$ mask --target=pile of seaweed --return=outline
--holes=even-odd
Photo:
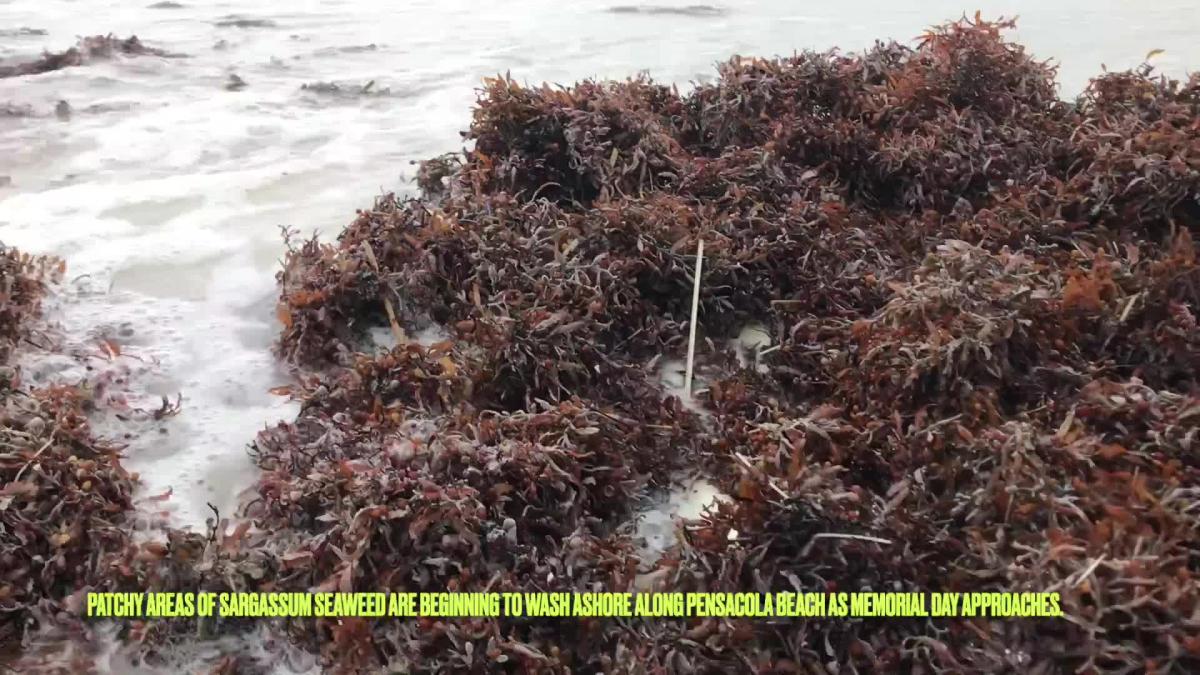
[[[240,526],[160,544],[130,544],[101,574],[104,588],[387,591],[795,591],[1060,592],[1064,616],[1051,618],[365,619],[279,620],[274,629],[319,653],[332,671],[467,672],[1191,672],[1200,667],[1199,331],[1200,77],[1178,83],[1141,70],[1100,75],[1074,103],[1057,98],[1053,70],[1001,36],[1011,22],[974,19],[933,27],[913,48],[889,41],[858,55],[807,52],[772,60],[735,58],[687,95],[645,79],[532,88],[504,78],[487,81],[467,134],[473,149],[422,166],[419,199],[380,198],[331,243],[293,240],[280,277],[280,354],[297,371],[301,415],[261,434],[251,450],[264,473]],[[661,556],[647,554],[632,534],[641,498],[683,469],[703,469],[729,496],[700,519],[677,526],[678,542]],[[696,360],[700,386],[691,400],[665,388],[659,372],[686,352],[695,252],[704,241]],[[124,634],[148,647],[240,625],[229,618],[213,624],[137,623]],[[739,342],[751,325],[767,338]]]
[[[325,654],[343,667],[388,665],[416,672],[530,670],[815,672],[829,670],[1190,671],[1200,666],[1198,394],[1200,272],[1194,235],[1200,226],[1200,78],[1181,84],[1142,70],[1101,75],[1073,104],[1057,98],[1054,69],[1001,37],[1011,23],[975,19],[932,28],[913,48],[885,42],[860,55],[809,52],[774,60],[735,58],[686,96],[645,79],[532,88],[504,78],[487,81],[467,135],[474,149],[424,167],[421,199],[382,198],[330,244],[294,245],[281,275],[281,353],[303,376],[301,417],[261,435],[254,451],[265,473],[253,511],[260,525],[310,536],[292,556],[310,587],[368,590],[1027,591],[1062,592],[1062,619],[563,621],[527,619],[356,622],[327,627]],[[627,526],[641,492],[685,466],[704,466],[733,499],[679,530],[679,543],[659,560],[643,560]],[[697,360],[704,386],[690,406],[662,388],[657,366],[685,352],[694,253],[705,242]],[[753,323],[767,328],[751,364],[728,342]],[[432,345],[409,338],[432,323],[450,336]],[[397,345],[374,353],[367,341],[383,329]]]
[[[77,67],[98,59],[111,59],[117,56],[142,56],[147,55],[167,57],[175,57],[180,56],[158,48],[150,47],[141,42],[136,35],[125,39],[110,34],[83,37],[79,39],[77,44],[61,52],[46,52],[37,59],[10,65],[0,65],[0,78],[16,77],[41,74],[70,67]]]
[[[61,278],[64,267],[60,260],[31,256],[0,245],[0,486],[0,645],[20,638],[39,612],[53,614],[59,609],[54,603],[95,578],[95,561],[105,554],[123,549],[128,536],[122,526],[131,504],[132,481],[119,462],[118,449],[95,438],[89,429],[88,416],[93,406],[91,392],[81,387],[61,385],[42,387],[26,387],[13,363],[14,352],[29,336],[47,285]]]

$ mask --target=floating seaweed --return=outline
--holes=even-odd
[[[231,73],[227,79],[224,88],[228,91],[239,91],[246,88],[248,84],[244,79],[235,73]]]
[[[320,48],[312,53],[317,56],[327,56],[341,54],[356,54],[376,51],[381,47],[375,43],[369,43],[360,45],[343,45]],[[299,36],[293,36],[294,38]]]
[[[43,36],[48,35],[48,31],[44,29],[25,27],[19,27],[14,29],[0,29],[0,37],[24,37]]]
[[[0,78],[15,77],[45,73],[69,67],[81,66],[93,59],[109,59],[119,56],[146,56],[175,57],[180,56],[161,49],[145,46],[136,35],[123,40],[110,34],[90,36],[80,39],[77,45],[62,52],[53,53],[47,52],[39,59],[14,65],[0,66]]]
[[[348,99],[373,96],[388,96],[392,95],[390,88],[377,88],[375,80],[371,80],[363,85],[321,81],[303,84],[300,90],[314,94]]]
[[[21,118],[32,117],[37,115],[31,105],[10,102],[6,102],[0,105],[0,117],[13,118]]]
[[[217,27],[252,28],[275,28],[278,24],[274,21],[269,19],[261,18],[248,17],[237,15],[227,15],[214,22]]]
[[[609,13],[622,14],[638,14],[695,17],[704,17],[721,16],[727,13],[727,9],[719,6],[697,4],[676,7],[663,5],[621,5],[608,8]]]

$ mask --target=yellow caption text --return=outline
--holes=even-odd
[[[86,616],[101,618],[242,617],[730,617],[769,618],[812,617],[1062,617],[1058,593],[805,593],[801,592],[757,593],[290,593],[197,593],[89,593],[86,605]]]

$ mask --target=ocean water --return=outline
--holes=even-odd
[[[805,48],[859,50],[878,38],[912,39],[931,23],[960,16],[966,7],[946,1],[907,3],[855,0],[814,4],[760,0],[719,5],[623,4],[609,0],[478,2],[458,0],[395,2],[332,0],[149,3],[88,0],[0,0],[0,59],[9,63],[73,45],[77,36],[109,32],[183,55],[178,58],[141,57],[103,61],[42,75],[0,80],[0,102],[32,108],[33,116],[0,118],[0,241],[35,252],[58,254],[69,260],[69,280],[52,305],[66,341],[85,352],[107,338],[138,358],[136,393],[152,404],[160,396],[182,394],[183,412],[131,437],[127,463],[142,476],[145,495],[172,494],[160,506],[175,525],[201,527],[213,504],[227,515],[255,476],[244,447],[263,426],[295,415],[295,406],[267,391],[287,380],[272,356],[274,277],[282,251],[281,226],[332,236],[380,191],[410,191],[415,160],[458,149],[481,78],[506,72],[529,82],[568,83],[586,77],[621,78],[642,72],[682,87],[712,77],[715,63],[733,54],[771,56]],[[1200,64],[1200,8],[1178,0],[1145,3],[1067,0],[985,2],[985,17],[1020,15],[1015,37],[1036,55],[1059,63],[1062,94],[1074,97],[1101,68],[1132,68],[1154,48],[1159,69],[1177,77]],[[83,375],[60,358],[31,362],[33,377],[49,380]],[[334,94],[302,88],[316,82],[336,82],[343,88]],[[225,86],[234,73],[248,85],[234,92]],[[54,114],[60,100],[73,110],[66,120]],[[367,95],[348,94],[373,81]]]

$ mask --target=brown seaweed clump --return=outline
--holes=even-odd
[[[38,59],[13,65],[0,65],[0,78],[16,77],[40,74],[65,68],[81,66],[90,60],[101,59],[109,59],[119,56],[140,56],[147,55],[167,57],[178,56],[161,49],[147,46],[134,36],[124,39],[109,34],[89,36],[80,39],[77,45],[60,52],[46,52]]]
[[[260,437],[259,526],[308,533],[309,585],[359,590],[615,590],[1060,592],[1063,617],[1006,620],[742,619],[542,624],[514,619],[365,624],[328,629],[327,662],[354,668],[400,663],[411,672],[826,672],[836,664],[860,672],[1188,672],[1200,667],[1197,520],[1200,342],[1195,315],[1200,293],[1195,236],[1200,227],[1200,81],[1176,83],[1143,70],[1102,75],[1073,103],[1057,98],[1053,69],[1002,37],[1012,23],[974,19],[934,27],[913,48],[886,42],[858,55],[807,52],[776,60],[737,58],[721,66],[719,80],[682,94],[644,79],[553,89],[491,79],[483,89],[461,160],[438,159],[422,171],[422,199],[383,198],[356,218],[335,244],[297,244],[281,274],[281,353],[303,376],[301,417]],[[658,561],[640,560],[625,526],[641,491],[681,465],[706,466],[734,499],[682,530],[678,545]],[[682,356],[696,240],[705,240],[699,359],[705,386],[692,408],[660,387],[655,364]],[[725,346],[748,322],[765,324],[773,346],[756,354],[754,368]],[[432,347],[407,338],[432,322],[450,336]],[[366,336],[391,331],[399,345],[373,351]]]
[[[58,260],[30,256],[0,245],[0,446],[0,616],[0,643],[9,644],[23,636],[33,620],[53,615],[61,607],[59,603],[96,577],[95,559],[123,546],[129,536],[122,526],[125,513],[131,508],[132,480],[120,465],[116,449],[92,437],[86,417],[92,406],[88,391],[82,387],[56,386],[32,389],[22,385],[19,370],[11,364],[14,350],[25,337],[38,313],[45,285],[60,277],[64,268]]]

